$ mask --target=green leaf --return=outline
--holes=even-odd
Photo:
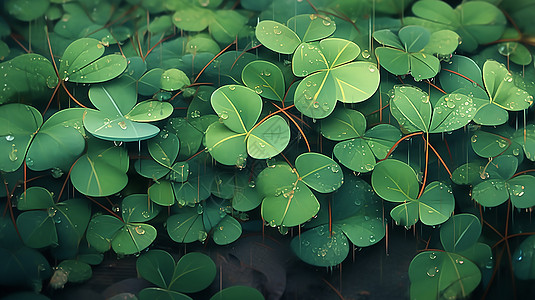
[[[413,225],[417,223],[419,218],[419,204],[415,201],[411,201],[409,202],[405,202],[393,208],[390,212],[391,216],[397,225],[402,225],[406,227],[404,228],[409,228]]]
[[[431,111],[432,109],[428,94],[414,86],[398,85],[394,87],[394,96],[390,102],[390,107],[392,115],[396,118],[401,127],[409,132],[419,132],[417,131],[429,132],[429,129],[431,121]]]
[[[173,91],[177,90],[182,89],[186,86],[190,85],[190,81],[186,74],[182,71],[174,68],[164,71],[161,77],[161,88],[168,91]]]
[[[139,103],[134,106],[131,111],[126,114],[125,118],[131,121],[138,122],[150,122],[159,121],[168,118],[174,112],[174,107],[169,102],[155,101],[148,100]]]
[[[506,186],[506,182],[502,179],[488,179],[475,186],[472,191],[472,198],[482,205],[486,207],[492,207],[497,206],[505,202],[509,198],[509,194],[508,189]]]
[[[19,286],[23,285],[31,288],[35,282],[40,282],[44,278],[48,278],[52,273],[50,266],[46,258],[39,251],[26,247],[20,247],[20,248],[10,251],[0,247],[0,255],[2,255],[4,263],[0,265],[0,280],[4,285]],[[23,295],[17,294],[13,294],[9,298],[16,300],[23,299]],[[38,300],[49,299],[43,296]],[[31,295],[36,295],[32,291]]]
[[[159,128],[153,125],[135,122],[136,121],[146,122],[160,120],[166,118],[173,112],[172,104],[155,101],[147,101],[140,103],[134,107],[137,97],[134,87],[128,79],[121,78],[108,83],[91,87],[89,94],[91,101],[100,111],[88,109],[85,113],[84,118],[84,127],[93,135],[101,139],[113,141],[137,141],[150,138],[154,136],[159,132]]]
[[[510,140],[509,140],[497,134],[479,130],[472,135],[471,140],[471,144],[472,148],[476,154],[482,157],[486,158],[493,157],[497,156],[505,151],[510,144]]]
[[[322,267],[334,266],[340,264],[347,256],[349,251],[349,247],[347,239],[341,231],[333,230],[330,234],[328,225],[323,225],[300,234],[300,238],[294,238],[290,245],[293,251],[300,259],[309,264]]]
[[[405,52],[400,49],[385,47],[379,47],[375,49],[376,56],[381,60],[381,66],[391,73],[395,75],[404,75],[409,73],[411,69],[411,61],[410,54]]]
[[[5,12],[9,14],[19,20],[24,21],[31,21],[36,19],[42,16],[47,10],[50,4],[49,0],[22,1],[12,0],[8,0],[4,2]]]
[[[522,280],[530,280],[535,278],[535,259],[533,250],[535,247],[535,236],[530,236],[525,239],[517,248],[513,254],[512,259],[512,266],[516,277]]]
[[[301,81],[295,91],[294,102],[299,111],[312,118],[325,118],[333,111],[337,100],[347,103],[355,103],[364,101],[374,94],[377,89],[380,75],[375,64],[367,62],[350,62],[360,54],[360,48],[354,43],[347,40],[335,38],[328,38],[319,42],[319,47],[315,44],[302,43],[293,57],[292,66],[294,74],[298,76],[306,76],[311,73],[315,72]],[[361,74],[356,76],[353,74]]]
[[[255,181],[246,176],[242,173],[239,173],[235,176],[234,193],[232,200],[232,209],[239,211],[244,212],[252,210],[259,206],[262,201],[262,197],[256,187]]]
[[[241,76],[243,83],[248,87],[263,97],[270,99],[270,100],[283,101],[285,95],[286,89],[283,73],[278,66],[270,62],[261,60],[256,60],[248,64],[243,68]]]
[[[109,114],[94,110],[90,110],[88,109],[85,114],[84,119],[84,128],[94,136],[101,139],[109,141],[137,141],[151,138],[157,135],[160,130],[155,125],[134,122],[123,117],[110,118]]]
[[[430,127],[430,133],[447,132],[459,129],[470,123],[477,111],[476,105],[471,98],[465,95],[456,93],[454,94],[445,95],[439,99],[439,101],[435,104],[432,117],[432,121]]]
[[[268,196],[263,199],[261,210],[263,218],[272,226],[279,226],[290,227],[298,225],[305,222],[313,217],[319,210],[320,205],[313,193],[303,182],[299,181],[295,184],[295,188],[281,188],[277,196]],[[259,175],[258,179],[259,185],[262,180],[261,175],[270,177],[279,172],[292,172],[282,167],[272,171],[264,171]]]
[[[55,223],[59,241],[59,245],[52,250],[53,254],[57,259],[72,258],[79,252],[79,246],[87,227],[91,217],[91,207],[89,201],[73,198],[57,204],[53,208],[49,208],[46,213],[53,214],[53,219]]]
[[[472,185],[480,182],[481,178],[481,172],[483,168],[480,162],[469,162],[458,167],[452,174],[452,181],[457,184],[464,185]]]
[[[271,50],[283,54],[292,54],[301,42],[300,38],[296,33],[286,26],[280,23],[273,21],[267,20],[263,20],[257,24],[255,31],[256,38],[266,47]]]
[[[290,140],[290,129],[286,121],[280,115],[275,115],[261,123],[256,127],[250,131],[247,141],[247,151],[250,156],[257,159],[265,159],[273,157],[281,153],[287,146]]]
[[[492,126],[496,126],[501,125],[507,122],[509,118],[508,112],[494,103],[488,103],[482,104],[473,119],[474,122],[481,125]]]
[[[440,227],[440,239],[445,251],[458,253],[467,250],[475,245],[481,233],[482,227],[478,218],[471,214],[457,214]]]
[[[153,138],[148,141],[148,149],[151,156],[154,160],[165,167],[170,168],[174,162],[178,155],[179,149],[179,142],[178,138],[175,134],[161,130],[160,134]]]
[[[384,46],[389,46],[393,48],[399,49],[403,49],[404,47],[401,42],[401,41],[398,36],[388,29],[381,29],[383,30],[378,30],[374,32],[373,33],[373,38],[378,42]]]
[[[173,258],[170,254],[165,251],[161,250],[150,250],[150,251],[142,255],[137,259],[136,264],[136,268],[139,275],[143,278],[154,284],[159,287],[163,288],[167,288],[172,278],[175,266],[175,262]]]
[[[86,235],[87,242],[96,250],[100,252],[104,252],[108,251],[111,247],[112,240],[118,231],[122,229],[126,225],[117,218],[109,215],[98,215],[93,217],[89,223]]]
[[[439,75],[440,84],[444,91],[451,94],[461,88],[470,91],[475,91],[475,96],[480,95],[484,90],[484,85],[482,79],[482,72],[478,65],[471,59],[469,57],[457,55],[453,55],[450,59],[449,63],[444,65]]]
[[[318,14],[300,14],[302,15],[297,15],[291,18],[287,21],[287,25],[290,29],[296,33],[303,42],[308,42],[322,39],[327,37],[334,33],[336,29],[336,24],[330,17]]]
[[[477,48],[478,44],[486,44],[494,41],[500,38],[505,28],[506,23],[506,19],[501,10],[492,4],[484,1],[473,1],[469,3],[463,3],[454,10],[445,2],[439,2],[432,0],[417,1],[412,8],[413,13],[419,18],[410,17],[405,19],[405,24],[414,24],[421,25],[433,30],[448,29],[456,31],[461,38],[462,44],[458,47],[463,51],[472,52]]]
[[[202,216],[198,213],[197,209],[192,208],[188,207],[181,207],[178,214],[171,215],[167,220],[167,231],[172,240],[179,243],[190,243],[196,241],[204,241],[208,235],[204,229],[202,220]]]
[[[454,253],[425,251],[417,255],[411,262],[409,269],[409,278],[411,282],[410,292],[412,298],[417,298],[422,297],[426,299],[435,299],[441,297],[459,297],[466,298],[479,284],[481,280],[481,273],[478,267],[474,263],[460,255]]]
[[[419,199],[419,210],[421,222],[427,225],[437,225],[442,223],[449,219],[454,210],[455,200],[452,194],[451,188],[442,182],[434,181],[426,186],[423,193]]]
[[[524,45],[517,42],[507,42],[499,44],[498,48],[498,52],[503,55],[506,56],[513,62],[520,65],[529,65],[532,61],[532,56],[529,50]]]
[[[0,170],[7,172],[12,172],[18,169],[24,162],[27,150],[33,137],[43,122],[41,114],[33,107],[18,103],[3,105],[0,108],[0,121],[2,125],[0,131],[0,153],[3,153],[0,157]]]
[[[535,124],[528,124],[522,128],[519,128],[513,135],[512,141],[513,141],[521,145],[526,157],[531,161],[535,161]]]
[[[151,201],[159,205],[166,206],[172,206],[175,202],[175,198],[172,184],[166,180],[162,180],[164,181],[157,182],[150,186],[148,190],[148,194]]]
[[[78,157],[81,155],[85,148],[85,141],[83,136],[85,133],[82,126],[82,117],[85,110],[80,108],[68,108],[58,112],[49,118],[41,128],[33,140],[28,150],[26,160],[26,164],[31,170],[38,171],[43,171],[48,169],[57,168],[67,171]]]
[[[535,205],[535,177],[531,175],[520,175],[508,180],[509,195],[514,207],[519,208],[527,208],[531,207]]]
[[[512,75],[503,64],[501,64],[495,61],[487,60],[483,67],[483,76],[486,90],[490,98],[490,102],[504,109],[511,111],[518,111],[526,109],[533,103],[533,96],[529,95],[526,91],[517,87],[513,81]]]
[[[235,286],[228,287],[218,292],[211,297],[210,300],[229,300],[237,299],[260,300],[265,300],[264,296],[256,289],[248,286],[234,285]]]
[[[228,129],[225,125],[218,122],[215,122],[206,129],[205,144],[213,158],[223,165],[233,165],[242,166],[247,156],[246,143],[246,133],[236,133]]]
[[[163,75],[164,70],[160,68],[154,68],[145,73],[138,81],[137,91],[140,95],[147,96],[151,96],[159,91],[161,87],[161,79]]]
[[[235,241],[240,237],[242,232],[242,228],[239,222],[233,217],[227,214],[217,225],[213,230],[213,239],[216,244],[221,245],[226,245],[231,243]]]
[[[80,193],[90,196],[99,197],[112,195],[120,191],[126,186],[128,179],[127,173],[129,165],[129,158],[126,149],[120,147],[116,147],[107,143],[92,139],[89,143],[87,153],[79,158],[72,168],[70,178],[73,185]]]
[[[424,48],[429,42],[431,35],[429,31],[422,27],[418,26],[404,26],[398,33],[399,38],[403,45],[405,50],[408,52],[418,52]]]
[[[364,135],[364,137],[375,156],[379,159],[385,159],[387,155],[390,150],[401,137],[401,133],[399,129],[389,124],[380,124],[369,129]]]
[[[357,138],[341,142],[335,145],[333,152],[336,158],[345,166],[350,169],[354,171],[363,173],[371,171],[375,167],[376,163],[374,155],[371,149],[366,140],[360,138]]]
[[[212,13],[211,11],[194,6],[191,5],[177,10],[173,16],[173,23],[180,29],[188,31],[201,31],[208,27],[208,25],[212,18]]]
[[[160,206],[149,203],[149,199],[147,194],[131,194],[123,199],[122,206],[122,216],[124,221],[128,223],[135,222],[146,222],[151,220],[157,216],[160,211]]]
[[[417,198],[419,189],[419,185],[416,174],[410,166],[400,161],[392,159],[388,159],[378,163],[375,167],[371,180],[372,186],[377,194],[383,199],[394,202],[403,202],[413,200]]]
[[[17,227],[24,242],[28,246],[34,248],[41,248],[58,243],[58,238],[53,218],[45,211],[36,210],[34,211],[27,211],[19,215],[17,219]]]
[[[209,28],[210,32],[215,40],[221,43],[225,44],[230,43],[235,40],[244,26],[248,20],[245,16],[238,12],[234,10],[216,10],[213,19],[209,24]]]
[[[338,164],[330,158],[322,154],[310,152],[304,153],[298,156],[295,162],[295,166],[300,177],[300,180],[313,189],[322,193],[328,193],[334,191],[340,187],[343,182],[343,175]]]
[[[456,32],[449,30],[440,30],[432,33],[431,34],[430,38],[428,43],[423,50],[423,52],[441,55],[449,55],[455,51],[461,42],[460,36]]]
[[[147,224],[139,223],[128,223],[120,229],[117,233],[113,238],[112,243],[113,250],[118,254],[128,255],[138,253],[147,248],[155,240],[157,233],[156,229],[152,226]]]
[[[31,53],[19,55],[8,61],[0,63],[0,86],[2,86],[2,93],[0,93],[0,104],[20,99],[31,98],[36,95],[44,95],[50,88],[54,88],[58,83],[58,78],[50,61],[41,55]]]
[[[64,271],[68,274],[68,282],[76,283],[80,283],[89,280],[92,276],[92,271],[91,266],[83,262],[75,260],[63,260],[58,266],[58,268]]]
[[[46,209],[54,205],[54,201],[50,192],[46,189],[42,187],[30,187],[21,194],[17,202],[17,208],[20,210],[25,210]]]
[[[211,284],[215,277],[217,272],[215,263],[213,262],[211,258],[204,254],[197,252],[191,252],[181,257],[176,266],[173,274],[173,278],[168,287],[170,290],[187,293],[191,293],[198,292],[206,288]]]
[[[380,47],[376,48],[375,53],[382,66],[388,71],[395,75],[403,75],[409,73],[418,81],[434,77],[438,72],[440,68],[440,61],[433,55],[433,52],[423,52],[422,49],[429,43],[431,34],[428,30],[423,27],[417,26],[405,26],[398,32],[399,40],[392,35],[385,32],[373,35],[379,42],[383,42],[388,47]]]
[[[362,137],[366,129],[366,119],[360,111],[343,108],[336,108],[330,116],[321,121],[321,133],[324,137],[334,141],[340,141],[353,138]]]
[[[82,38],[75,41],[68,46],[64,53],[60,64],[59,73],[61,79],[65,81],[70,81],[80,83],[94,83],[106,81],[114,78],[121,74],[127,67],[127,62],[125,58],[120,55],[114,54],[106,56],[101,58],[105,50],[103,44],[98,40],[91,38]]]
[[[212,106],[223,122],[223,124],[233,131],[239,133],[244,133],[250,131],[257,121],[260,115],[262,108],[262,102],[260,96],[250,89],[246,87],[235,85],[222,86],[214,92],[211,97],[211,102]]]

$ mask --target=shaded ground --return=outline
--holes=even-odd
[[[409,283],[407,271],[410,262],[416,253],[417,243],[413,233],[398,227],[390,229],[388,256],[385,249],[385,240],[371,247],[354,250],[354,257],[351,252],[340,268],[336,267],[332,269],[314,267],[301,262],[289,249],[290,235],[282,236],[277,232],[267,228],[264,239],[260,233],[245,235],[236,242],[224,247],[212,245],[205,246],[200,244],[184,246],[173,244],[165,248],[178,259],[184,252],[201,251],[210,255],[218,266],[218,274],[211,287],[200,293],[191,295],[194,299],[207,299],[221,288],[239,284],[255,287],[263,293],[267,300],[322,299],[341,299],[340,295],[346,300],[389,299],[407,299]],[[54,291],[48,290],[48,294],[54,299],[101,300],[123,293],[134,294],[151,284],[138,278],[135,267],[136,257],[132,256],[119,259],[108,253],[103,263],[93,268],[93,277],[86,283],[79,285],[68,285],[62,290]],[[121,299],[130,299],[123,294]]]

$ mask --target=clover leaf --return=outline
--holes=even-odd
[[[356,247],[366,247],[378,243],[385,235],[385,230],[380,199],[376,196],[368,183],[355,176],[345,174],[345,182],[333,195],[332,202],[323,201],[317,218],[308,225],[315,226],[292,240],[291,247],[298,257],[310,264],[318,266],[333,266],[342,262],[347,256],[349,252],[348,238]]]
[[[23,240],[26,245],[33,248],[41,248],[53,245],[58,247],[52,249],[56,257],[61,259],[73,257],[77,252],[79,243],[83,236],[89,221],[91,209],[89,205],[86,201],[79,199],[70,199],[59,203],[55,203],[50,192],[46,189],[42,187],[30,187],[20,195],[17,204],[17,209],[25,211],[17,217],[17,226]]]
[[[386,70],[395,75],[400,75],[411,74],[417,81],[434,77],[440,71],[440,63],[437,57],[435,57],[433,52],[427,52],[421,51],[430,43],[431,33],[425,28],[418,26],[406,26],[401,29],[397,35],[387,29],[374,32],[373,36],[375,40],[385,46],[376,48],[375,52],[380,63]]]
[[[404,132],[420,132],[437,133],[451,131],[461,128],[469,123],[477,112],[477,106],[475,101],[468,96],[460,93],[447,94],[441,97],[435,104],[433,108],[428,94],[415,86],[405,85],[398,85],[394,87],[390,104],[390,110]]]
[[[89,223],[86,235],[87,240],[93,248],[101,252],[108,251],[111,247],[118,254],[128,255],[138,253],[148,247],[155,239],[157,234],[156,229],[152,226],[141,222],[149,221],[158,215],[160,207],[149,202],[147,194],[133,194],[123,199],[121,212],[122,219],[109,215],[95,215]]]
[[[390,214],[396,223],[409,227],[415,224],[418,220],[427,225],[438,225],[448,220],[454,209],[455,201],[450,187],[442,182],[436,181],[429,183],[425,188],[421,196],[418,196],[420,186],[415,172],[410,166],[403,162],[393,159],[388,159],[378,163],[373,171],[371,180],[373,188],[378,195],[385,200],[396,203],[402,203],[392,209]]]
[[[516,157],[512,155],[502,155],[493,159],[483,168],[481,178],[483,181],[474,186],[472,192],[472,198],[482,205],[488,207],[494,207],[499,205],[510,199],[513,205],[518,208],[527,208],[535,205],[535,197],[532,190],[535,190],[535,176],[525,174],[517,176],[514,176],[518,166],[518,161]]]
[[[84,126],[88,132],[101,139],[112,141],[137,141],[147,139],[156,135],[161,129],[145,122],[159,121],[168,117],[173,113],[173,106],[167,102],[148,100],[136,104],[137,100],[137,93],[135,87],[130,84],[130,80],[125,78],[120,78],[105,84],[91,86],[89,93],[89,97],[94,106],[100,110],[87,109],[84,115]]]
[[[264,196],[261,208],[263,218],[272,226],[280,226],[289,227],[298,225],[312,218],[319,211],[319,203],[311,188],[321,193],[327,193],[335,191],[342,185],[343,179],[343,175],[338,164],[328,157],[318,153],[309,152],[299,155],[295,162],[295,169],[291,168],[288,164],[282,163],[276,164],[265,169],[257,176],[256,185],[259,193]]]
[[[257,123],[262,109],[262,101],[259,95],[249,88],[236,85],[229,85],[218,88],[211,96],[212,107],[220,117],[221,122],[215,122],[207,128],[205,138],[205,145],[214,159],[224,165],[235,165],[243,168],[248,154],[252,157],[258,159],[266,159],[277,155],[285,149],[290,139],[290,130],[288,124],[282,117],[275,115]]]
[[[401,137],[401,132],[395,127],[389,124],[380,124],[366,131],[366,118],[359,111],[343,108],[337,108],[330,116],[322,120],[321,125],[321,134],[332,141],[341,141],[335,145],[333,151],[336,158],[345,166],[353,171],[365,173],[373,170],[376,163],[376,159],[384,159],[391,148]]]
[[[476,216],[469,214],[459,214],[454,216],[440,228],[440,240],[445,251],[424,251],[413,258],[409,267],[409,278],[411,282],[410,290],[411,298],[417,298],[422,297],[432,299],[443,297],[450,298],[462,297],[466,299],[479,284],[482,277],[481,271],[492,259],[492,252],[488,245],[477,242],[481,232],[481,224]]]

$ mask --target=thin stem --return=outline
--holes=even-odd
[[[381,161],[386,160],[395,149],[402,141],[410,138],[411,137],[418,135],[423,135],[423,132],[416,132],[409,134],[400,138],[390,149],[386,155],[385,158],[378,160]]]
[[[422,137],[424,140],[426,146],[425,149],[425,159],[424,174],[421,188],[420,189],[418,196],[418,198],[420,198],[424,191],[427,179],[428,171],[429,151],[429,143],[428,139],[429,137],[429,133],[426,133],[427,139],[422,136]]]

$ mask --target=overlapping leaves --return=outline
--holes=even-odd
[[[477,242],[481,232],[481,224],[475,215],[468,214],[458,214],[443,225],[440,230],[440,239],[444,251],[425,251],[415,256],[409,267],[410,288],[411,298],[418,298],[422,297],[432,299],[443,297],[450,298],[467,298],[479,284],[481,280],[481,273],[480,269],[492,262],[492,252],[488,245]]]
[[[79,243],[83,236],[90,217],[90,206],[86,201],[79,199],[71,199],[58,203],[53,202],[52,194],[46,189],[42,187],[31,187],[21,194],[17,202],[17,209],[25,211],[17,217],[17,226],[23,240],[26,245],[33,248],[41,248],[49,246],[57,246],[54,251],[57,258],[72,258],[77,252]]]
[[[505,28],[506,23],[506,19],[501,10],[492,4],[485,1],[472,1],[461,4],[454,9],[444,1],[427,0],[416,2],[412,7],[412,11],[416,17],[408,17],[404,18],[404,23],[408,25],[419,25],[433,31],[446,29],[457,32],[461,38],[462,43],[460,47],[461,50],[470,52],[475,50],[479,44],[484,44],[492,42],[500,38]]]
[[[376,193],[385,200],[396,203],[402,203],[392,209],[390,214],[396,223],[409,227],[415,224],[418,220],[427,225],[437,225],[442,223],[449,219],[454,209],[455,203],[451,188],[444,183],[437,181],[432,182],[427,185],[421,195],[419,196],[420,185],[415,172],[410,166],[403,162],[393,159],[387,159],[377,164],[372,174],[371,182]]]
[[[380,241],[385,236],[385,229],[382,214],[381,201],[373,192],[369,184],[355,176],[345,174],[345,182],[333,195],[333,199],[323,201],[317,218],[307,225],[315,227],[292,239],[291,248],[303,261],[316,266],[335,266],[342,262],[347,256],[350,250],[348,240],[356,246],[361,247],[370,246]]]
[[[428,94],[415,86],[405,85],[396,85],[391,95],[390,108],[392,115],[395,117],[403,131],[408,132],[416,132],[420,131],[428,133],[437,133],[451,131],[461,128],[469,123],[475,115],[477,111],[477,106],[473,99],[463,94],[457,93],[447,94],[441,97],[436,103],[433,108]]]
[[[220,118],[222,122],[215,122],[207,128],[205,138],[205,144],[214,159],[224,165],[235,165],[244,168],[248,154],[255,159],[266,159],[277,155],[285,149],[290,139],[290,130],[288,125],[282,117],[275,115],[263,120],[257,124],[262,108],[262,101],[256,92],[246,87],[235,85],[229,85],[218,88],[212,95],[211,100],[212,106]]]
[[[484,180],[473,187],[472,194],[472,198],[482,205],[488,207],[493,207],[501,204],[510,199],[513,205],[518,208],[527,208],[535,205],[535,177],[531,175],[526,174],[514,176],[518,166],[518,159],[512,155],[502,155],[489,161],[487,165],[483,167],[480,176]]]
[[[401,29],[397,35],[387,29],[374,32],[373,36],[376,41],[385,46],[376,48],[375,53],[382,66],[391,73],[395,75],[400,75],[411,74],[417,81],[434,77],[440,71],[440,63],[438,59],[430,49],[427,52],[425,48],[430,42],[431,34],[427,29],[417,26],[406,26]]]
[[[184,294],[198,292],[208,287],[212,282],[216,275],[216,267],[214,262],[207,255],[197,252],[190,253],[183,255],[177,263],[170,254],[162,250],[152,250],[139,257],[136,263],[136,268],[141,277],[147,280],[158,287],[144,288],[139,294],[139,299],[181,299],[186,300],[192,298]]]
[[[299,155],[295,162],[295,168],[290,167],[287,163],[281,163],[275,164],[263,170],[257,177],[257,189],[264,197],[261,208],[263,218],[272,226],[280,226],[289,227],[301,224],[313,217],[319,210],[320,206],[316,197],[310,188],[321,193],[327,193],[335,191],[342,185],[343,179],[343,175],[338,164],[328,157],[321,154],[309,152]]]
[[[171,104],[167,102],[148,100],[136,104],[137,100],[137,92],[131,81],[127,79],[120,78],[105,84],[92,86],[89,91],[89,97],[94,106],[100,110],[88,109],[84,114],[84,126],[88,132],[101,139],[112,141],[137,141],[147,139],[156,135],[160,130],[158,127],[147,123],[164,119],[170,116],[173,112],[173,108]]]
[[[345,166],[353,171],[365,173],[371,171],[376,164],[376,159],[384,159],[391,148],[401,137],[400,130],[389,124],[380,124],[366,131],[366,119],[359,111],[342,108],[337,108],[332,114],[321,122],[321,132],[323,136],[331,140],[340,142],[335,145],[333,152],[336,158]]]
[[[156,229],[151,225],[143,223],[149,221],[158,215],[161,206],[154,205],[149,201],[147,194],[133,194],[123,199],[121,210],[122,220],[112,215],[95,215],[91,220],[88,227],[86,235],[87,240],[95,250],[103,252],[113,249],[115,253],[125,255],[139,253],[146,248],[155,240],[157,233]]]

